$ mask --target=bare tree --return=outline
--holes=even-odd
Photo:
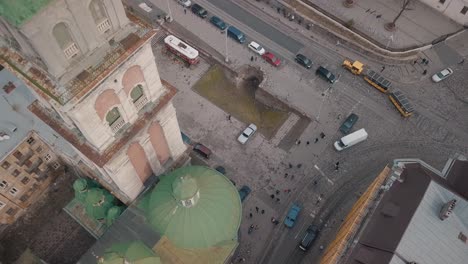
[[[412,1],[413,0],[403,0],[403,4],[401,9],[400,10],[398,14],[394,19],[393,21],[386,24],[385,23],[385,28],[390,31],[394,31],[396,28],[396,22],[401,16],[405,10],[409,10],[411,8],[407,8],[408,6]]]

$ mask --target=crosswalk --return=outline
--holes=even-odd
[[[410,118],[410,122],[414,124],[421,132],[439,142],[442,142],[447,144],[454,143],[457,139],[456,135],[434,121],[420,113],[416,112]]]

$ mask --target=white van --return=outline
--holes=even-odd
[[[334,146],[337,151],[340,151],[354,145],[367,139],[368,135],[364,128],[363,128],[343,137],[338,141],[334,142]]]

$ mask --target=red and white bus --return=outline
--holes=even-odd
[[[176,37],[172,35],[168,35],[164,40],[166,46],[168,50],[175,54],[191,65],[196,64],[199,62],[199,52],[195,49]]]

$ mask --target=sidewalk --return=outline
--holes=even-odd
[[[335,20],[342,23],[351,23],[353,30],[367,36],[380,44],[380,46],[390,50],[401,51],[423,46],[429,44],[436,39],[447,34],[453,33],[462,29],[463,27],[426,5],[417,1],[412,2],[403,13],[396,23],[397,28],[394,32],[390,32],[384,29],[385,24],[392,21],[397,15],[401,8],[401,1],[393,0],[358,0],[353,7],[348,8],[343,5],[344,0],[303,0],[304,3],[325,13],[330,17]],[[295,2],[297,0],[284,0],[285,3]]]

